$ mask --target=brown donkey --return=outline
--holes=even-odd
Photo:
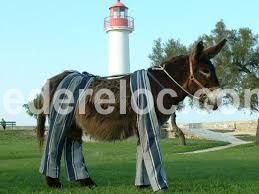
[[[79,107],[76,111],[75,117],[73,121],[71,133],[67,135],[76,139],[81,139],[83,132],[88,135],[98,140],[107,141],[122,140],[134,135],[138,136],[136,123],[137,119],[137,114],[132,110],[131,103],[130,75],[126,75],[120,78],[112,79],[98,78],[91,84],[90,88],[93,89],[93,94],[85,99],[84,107]],[[176,105],[189,95],[193,95],[198,89],[207,88],[215,95],[208,95],[198,99],[202,102],[205,100],[216,108],[217,89],[220,87],[213,64],[212,65],[211,59],[217,55],[225,45],[226,41],[225,39],[215,46],[205,49],[202,42],[198,43],[190,55],[173,57],[156,68],[152,68],[148,69],[148,74],[150,82],[152,95],[154,99],[157,99],[159,93],[163,88],[172,89],[177,93],[177,97],[173,98],[168,95],[164,95],[163,103],[164,107],[169,109],[172,105]],[[105,115],[99,114],[94,105],[95,94],[101,89],[110,89],[115,95],[115,104],[111,105],[115,108],[111,114]],[[65,72],[49,79],[50,93],[49,99],[51,101],[59,84],[70,72]],[[37,125],[37,136],[41,146],[43,144],[46,116],[44,113],[38,114]],[[120,114],[120,80],[126,80],[126,95],[124,100],[126,101],[126,114]],[[161,125],[168,120],[172,113],[168,114],[163,114],[159,110],[155,100],[155,110],[159,124]],[[47,181],[48,185],[54,187],[60,185],[59,180],[47,177]],[[89,179],[87,180],[82,180],[81,185],[89,186],[94,183]],[[84,114],[79,114],[79,109],[84,108],[85,112]],[[107,104],[100,105],[104,108],[108,106]],[[40,100],[40,107],[43,106],[42,100]]]

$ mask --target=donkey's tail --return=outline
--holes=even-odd
[[[39,146],[41,150],[44,143],[45,129],[45,127],[46,115],[43,113],[42,113],[38,115],[37,122],[37,138],[39,145]]]
[[[36,128],[37,138],[39,145],[39,147],[41,150],[44,143],[45,130],[46,114],[43,112],[37,115],[37,126]],[[36,106],[38,108],[42,108],[43,104],[43,99],[41,95],[39,95],[36,99],[35,107]]]
[[[58,86],[63,79],[71,73],[71,71],[66,71],[53,77],[49,79],[48,80],[46,84],[43,87],[41,95],[37,96],[37,97],[34,102],[35,107],[38,109],[42,109],[44,105],[44,99],[50,101],[48,102],[52,102],[53,97],[55,92],[58,87]],[[46,114],[43,112],[38,115],[37,116],[37,130],[36,128],[37,133],[37,137],[39,144],[40,150],[42,147],[44,142],[45,130],[45,125],[47,114]]]

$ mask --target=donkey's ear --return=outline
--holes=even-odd
[[[224,39],[223,40],[218,43],[218,44],[207,49],[203,51],[203,56],[209,58],[207,59],[211,59],[215,57],[222,49],[225,45],[227,41],[228,40]]]
[[[200,41],[193,50],[191,55],[191,59],[193,63],[198,62],[202,54],[204,49],[203,43],[204,42]]]

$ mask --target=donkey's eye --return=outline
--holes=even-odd
[[[203,72],[207,74],[211,73],[210,72],[208,69],[204,69]]]
[[[209,70],[208,69],[204,69],[199,71],[200,73],[201,74],[208,78],[212,75],[211,74]]]

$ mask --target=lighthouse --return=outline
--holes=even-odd
[[[110,12],[109,16],[105,18],[104,23],[104,30],[108,35],[109,41],[108,45],[109,53],[109,61],[108,72],[109,76],[130,73],[130,55],[129,40],[129,36],[134,30],[134,19],[128,15],[128,7],[126,6],[118,0],[117,2],[109,8]]]

